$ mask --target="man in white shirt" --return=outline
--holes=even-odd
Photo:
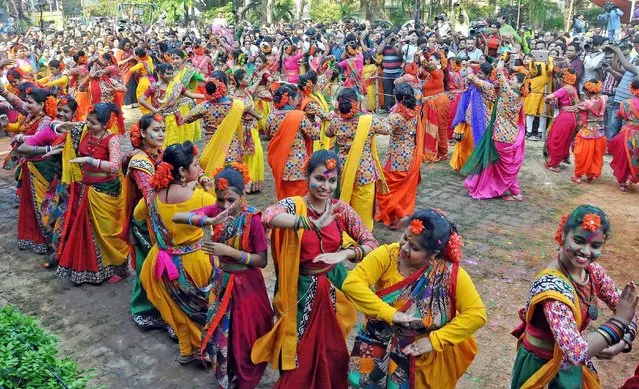
[[[479,60],[483,54],[481,50],[476,47],[476,40],[473,38],[467,38],[465,44],[466,42],[466,48],[458,52],[457,57],[460,58],[467,58],[471,61],[479,61]]]
[[[417,44],[418,36],[417,32],[415,30],[411,30],[408,35],[407,40],[408,38],[408,44],[405,44],[402,48],[402,55],[405,63],[414,62],[414,57],[417,52],[419,48]]]

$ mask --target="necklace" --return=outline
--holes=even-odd
[[[588,315],[591,320],[597,320],[599,313],[595,299],[595,289],[594,280],[591,274],[586,270],[587,276],[586,282],[590,287],[590,295],[587,299],[580,287],[583,284],[576,281],[568,271],[564,265],[560,256],[558,262],[563,273],[569,278],[575,289],[581,301],[588,306],[587,311]]]
[[[318,217],[314,218],[316,219],[322,215],[327,211],[329,202],[326,203],[324,211],[320,213],[314,208],[306,196],[305,195],[304,199],[307,206],[314,215]],[[321,253],[325,253],[326,252],[323,245],[322,234],[321,230],[318,228],[313,224],[312,223],[313,228],[312,229],[315,233],[316,234],[319,241],[320,249]],[[310,220],[310,213],[308,216]],[[340,231],[340,235],[341,237],[341,233]]]
[[[105,130],[100,137],[96,137],[91,134],[90,133],[88,139],[87,137],[88,143],[88,148],[89,156],[94,156],[101,143],[101,141],[104,137],[107,132],[106,130]]]

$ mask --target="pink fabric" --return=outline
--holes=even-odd
[[[503,196],[509,189],[512,195],[517,195],[521,193],[518,178],[518,174],[524,160],[525,148],[525,129],[520,122],[519,129],[519,134],[516,141],[512,144],[496,141],[494,143],[499,155],[499,160],[495,163],[490,165],[479,174],[470,176],[465,180],[465,184],[470,196],[476,199],[489,199]]]
[[[171,281],[175,280],[179,278],[179,273],[177,268],[173,262],[171,258],[167,252],[163,250],[159,250],[154,271],[156,279],[161,279],[164,272],[166,272],[168,277]]]
[[[26,138],[25,144],[32,146],[43,146],[50,145],[56,140],[58,135],[48,126],[38,131],[33,135]]]
[[[303,57],[304,53],[300,52],[299,54],[292,56],[287,57],[283,59],[283,63],[286,74],[286,78],[288,82],[297,85],[299,78],[299,68],[298,61]]]
[[[552,167],[558,167],[562,160],[570,155],[570,148],[577,125],[576,118],[576,114],[571,112],[561,111],[553,121],[551,128],[546,141],[549,155],[548,161],[548,165]]]
[[[566,88],[562,88],[553,93],[555,94],[553,95],[557,98],[558,104],[561,107],[568,106],[572,105],[572,100],[569,93]]]

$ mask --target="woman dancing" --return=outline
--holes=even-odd
[[[257,128],[259,132],[265,132],[266,120],[270,113],[273,97],[270,86],[274,79],[271,74],[265,55],[260,53],[255,59],[255,69],[251,76],[250,83],[251,85],[249,89],[255,100],[255,107],[256,111],[261,117],[257,124]]]
[[[612,156],[612,160],[610,165],[616,178],[621,191],[627,192],[630,184],[639,182],[639,79],[634,79],[630,86],[630,91],[634,97],[621,103],[617,115],[624,119],[624,124],[621,130],[608,144],[608,150]]]
[[[186,53],[178,48],[171,51],[171,61],[175,74],[167,89],[169,95],[173,89],[183,89],[195,95],[197,91],[197,87],[198,83],[205,82],[205,77],[200,73],[186,61]],[[199,121],[188,123],[180,125],[180,133],[167,133],[167,136],[165,145],[170,145],[176,143],[181,143],[187,140],[194,141],[201,139],[201,125]],[[195,104],[192,97],[186,93],[182,93],[177,102],[177,107],[182,117],[186,116],[189,111],[194,108]],[[201,99],[202,97],[195,97]]]
[[[304,197],[286,198],[265,211],[262,218],[266,226],[273,228],[272,235],[273,257],[278,277],[274,304],[277,320],[273,329],[268,334],[257,340],[252,351],[253,363],[270,362],[274,369],[279,369],[281,374],[274,388],[347,388],[348,351],[345,341],[356,319],[355,310],[340,290],[346,275],[345,260],[358,261],[376,247],[377,243],[354,210],[344,202],[332,199],[332,195],[338,186],[341,166],[336,153],[321,150],[311,155],[306,168],[309,191]],[[342,233],[346,233],[357,243],[354,247],[342,249]]]
[[[65,147],[63,153],[63,182],[71,185],[70,196],[61,237],[57,252],[59,265],[57,271],[59,277],[69,279],[75,284],[88,283],[99,284],[108,279],[111,284],[117,282],[128,273],[127,255],[129,251],[125,240],[119,239],[124,219],[124,199],[118,174],[121,164],[120,145],[117,136],[113,133],[120,111],[114,103],[97,103],[89,113],[86,123],[53,123],[52,128],[58,132],[64,131],[69,133],[75,147]]]
[[[209,283],[212,272],[212,266],[208,255],[202,250],[203,226],[186,226],[172,222],[173,215],[179,212],[187,212],[213,204],[216,198],[194,185],[202,172],[197,160],[197,147],[188,141],[182,144],[172,144],[164,151],[161,164],[157,167],[151,182],[152,189],[145,202],[141,201],[134,210],[134,218],[140,222],[150,219],[155,239],[155,243],[149,252],[140,271],[140,280],[149,300],[159,311],[163,319],[177,334],[179,346],[179,364],[187,364],[198,358],[201,344],[201,331],[206,322],[209,293],[203,288]],[[220,224],[215,219],[211,225]]]
[[[128,71],[136,79],[135,99],[136,103],[140,101],[149,87],[152,83],[152,77],[154,70],[154,65],[152,60],[144,48],[135,48],[135,55],[138,64],[133,65]],[[144,115],[152,112],[144,106],[140,106],[140,110]]]
[[[486,131],[461,171],[462,174],[469,175],[464,182],[470,196],[476,199],[488,199],[498,197],[508,201],[523,201],[518,180],[518,173],[523,163],[525,151],[525,131],[521,109],[522,105],[522,98],[528,93],[528,86],[525,75],[521,73],[516,73],[508,80],[504,74],[504,62],[502,57],[498,63],[496,71],[500,90]],[[508,190],[511,195],[505,195]]]
[[[604,115],[608,96],[600,94],[602,85],[602,82],[596,79],[591,79],[585,83],[583,89],[585,100],[577,106],[580,118],[579,123],[579,131],[576,136],[574,147],[575,165],[575,171],[571,181],[579,184],[584,175],[588,182],[600,177],[603,165],[603,158],[606,151],[606,142],[604,128]]]
[[[591,360],[594,356],[609,359],[631,346],[637,327],[634,316],[638,298],[634,282],[627,283],[622,292],[618,293],[614,282],[599,263],[603,248],[610,234],[610,221],[600,208],[588,205],[581,205],[563,218],[555,237],[560,246],[559,255],[537,277],[531,288],[530,296],[526,307],[519,312],[522,322],[512,333],[518,338],[518,350],[511,378],[511,388],[540,388],[548,385],[552,388],[580,387],[585,388],[601,388],[600,383]],[[599,317],[598,299],[600,299],[615,313],[613,317],[591,332],[585,332],[590,323]]]
[[[424,116],[422,120],[437,125],[437,132],[434,134],[429,130],[427,137],[436,139],[436,146],[431,139],[425,142],[426,149],[424,153],[424,158],[426,162],[433,162],[442,161],[448,159],[448,131],[450,111],[450,101],[444,90],[444,82],[445,76],[444,71],[447,65],[445,56],[439,52],[434,52],[428,57],[428,61],[424,66],[425,71],[423,75],[425,78],[422,89],[424,98]]]
[[[578,93],[574,85],[576,81],[576,75],[573,69],[569,68],[562,71],[562,79],[563,83],[562,87],[555,92],[545,97],[545,102],[549,103],[553,101],[557,102],[560,111],[557,117],[553,121],[546,139],[546,145],[549,157],[545,164],[545,168],[553,172],[561,172],[559,166],[561,162],[569,163],[570,148],[577,126],[576,109],[573,107],[579,104],[579,98]]]
[[[477,354],[477,346],[472,335],[486,323],[486,312],[469,274],[458,265],[462,255],[462,241],[456,227],[439,210],[427,209],[415,213],[399,242],[379,247],[371,253],[349,274],[344,283],[343,290],[358,310],[368,317],[358,332],[349,366],[349,383],[351,387],[366,388],[372,387],[389,388],[454,388]],[[370,290],[374,285],[376,292]]]
[[[267,135],[272,137],[268,147],[267,156],[268,162],[272,170],[275,186],[276,196],[279,200],[289,197],[304,195],[308,189],[308,184],[304,167],[305,162],[312,152],[312,142],[319,139],[319,129],[310,122],[303,111],[293,109],[297,104],[297,92],[294,87],[287,85],[282,85],[274,92],[274,109],[268,117],[266,131]]]
[[[379,134],[384,135],[390,135],[391,129],[387,123],[378,117],[361,113],[357,95],[354,89],[346,88],[339,93],[338,100],[339,115],[333,116],[326,130],[326,135],[331,138],[335,137],[340,162],[344,168],[344,173],[341,178],[340,192],[340,199],[351,206],[363,220],[365,226],[372,231],[375,211],[374,207],[376,191],[385,194],[389,192],[383,174],[376,147],[375,136]]]
[[[320,139],[313,142],[313,152],[322,149],[328,150],[330,147],[330,139],[325,134],[326,127],[330,118],[329,113],[329,107],[323,95],[317,91],[318,77],[317,73],[312,70],[301,76],[300,75],[298,86],[303,98],[300,104],[300,110],[304,111],[310,122],[317,124],[319,121],[320,131]]]
[[[213,361],[216,379],[220,388],[238,387],[243,388],[255,388],[259,383],[265,370],[267,363],[252,364],[251,351],[256,340],[269,332],[273,325],[273,313],[261,271],[267,264],[267,239],[261,220],[260,212],[246,203],[245,186],[249,181],[246,165],[234,164],[220,170],[214,177],[217,202],[213,205],[194,210],[190,213],[178,213],[173,216],[173,221],[177,223],[208,226],[217,216],[225,217],[222,223],[213,227],[212,241],[204,243],[203,251],[219,259],[220,266],[214,268],[207,321],[204,327],[201,351],[205,360]]]
[[[152,227],[149,220],[138,221],[133,216],[133,211],[140,200],[147,201],[149,194],[152,190],[151,181],[156,169],[162,159],[162,146],[165,136],[164,118],[158,114],[145,114],[129,131],[131,143],[134,149],[123,158],[122,170],[126,177],[123,183],[126,203],[125,224],[121,236],[130,242],[131,247],[130,252],[132,266],[136,273],[131,292],[130,311],[134,321],[140,328],[165,328],[166,326],[159,313],[149,301],[140,280],[140,273],[147,255],[153,244],[151,236]]]
[[[375,219],[394,229],[401,228],[413,211],[415,206],[417,188],[421,180],[420,168],[422,159],[423,147],[423,130],[416,106],[416,101],[413,89],[409,84],[404,83],[395,86],[394,93],[397,103],[395,112],[391,113],[388,120],[391,128],[391,136],[389,146],[389,154],[383,172],[389,190],[387,194],[377,193],[376,198],[379,208]]]

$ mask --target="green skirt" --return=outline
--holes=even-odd
[[[525,349],[522,343],[518,350],[511,377],[510,389],[518,389],[534,374],[544,365],[548,362]],[[548,389],[581,389],[583,380],[582,365],[574,366],[575,365],[562,366],[556,376],[552,379],[548,385]]]

